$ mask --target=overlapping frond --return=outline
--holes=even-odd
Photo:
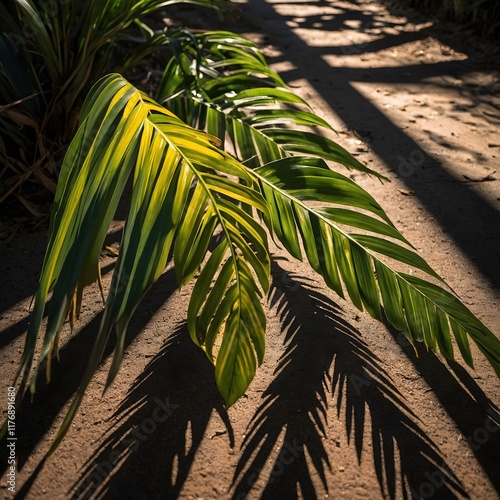
[[[404,264],[443,284],[441,279],[415,251],[389,220],[383,210],[370,195],[351,180],[330,170],[326,160],[382,178],[379,174],[361,164],[339,145],[316,132],[315,128],[331,128],[328,124],[303,107],[307,104],[296,95],[280,87],[281,79],[267,67],[263,68],[263,56],[254,45],[232,34],[216,32],[198,36],[188,35],[179,38],[178,44],[183,47],[167,66],[158,97],[193,124],[222,139],[229,138],[232,150],[239,160],[258,174],[261,190],[271,211],[266,224],[294,257],[301,258],[304,251],[311,266],[324,277],[327,285],[344,297],[344,289],[355,306],[381,321],[383,309],[388,320],[397,328],[405,332],[411,341],[423,341],[433,351],[438,347],[446,357],[453,358],[452,333],[466,362],[472,366],[468,337],[469,335],[500,374],[500,342],[455,296],[444,287],[397,270],[391,266]],[[312,207],[306,204],[308,199],[325,205]],[[370,234],[356,234],[359,229]],[[249,72],[247,79],[242,76],[245,71]]]
[[[347,168],[361,171],[383,179],[381,175],[360,163],[343,148],[332,140],[314,132],[314,128],[332,129],[326,121],[312,113],[304,100],[287,89],[279,75],[269,68],[263,56],[256,46],[243,37],[227,32],[214,32],[196,35],[183,31],[169,41],[177,49],[166,68],[156,96],[159,101],[192,126],[203,129],[225,141],[228,137],[234,155],[248,167],[254,168],[266,163],[298,153],[314,156],[339,163]]]
[[[114,73],[95,84],[81,111],[80,126],[64,160],[58,184],[46,253],[20,368],[20,396],[28,384],[33,392],[42,363],[47,359],[47,374],[50,379],[50,358],[69,310],[80,307],[84,287],[99,279],[99,254],[127,180],[131,179],[132,193],[119,253],[97,338],[81,385],[50,451],[54,450],[66,432],[103,355],[105,346],[113,332],[117,338],[106,387],[113,381],[122,361],[126,328],[136,307],[172,257],[180,286],[196,278],[186,317],[191,337],[215,365],[215,380],[228,406],[234,403],[246,390],[265,354],[265,314],[260,300],[269,287],[270,259],[266,232],[254,216],[258,214],[274,237],[297,259],[305,257],[330,288],[379,320],[386,318],[413,342],[423,341],[428,348],[453,358],[452,335],[468,365],[473,365],[468,338],[472,338],[500,376],[500,341],[447,289],[441,279],[402,236],[373,197],[347,177],[329,169],[328,160],[382,178],[379,174],[365,167],[335,142],[317,133],[315,128],[330,129],[326,122],[313,114],[302,99],[285,89],[279,76],[268,67],[262,55],[250,41],[231,33],[218,32],[197,35],[178,29],[168,42],[174,54],[165,71],[157,96],[169,109],[162,106]],[[43,341],[38,342],[45,313],[48,319]]]

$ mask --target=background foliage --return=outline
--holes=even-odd
[[[76,0],[8,0],[0,4],[0,187],[0,205],[7,200],[16,200],[15,211],[19,210],[18,202],[33,216],[38,217],[47,213],[56,188],[57,178],[67,146],[75,134],[84,97],[98,79],[111,71],[124,72],[162,46],[168,46],[171,35],[175,35],[176,29],[166,29],[155,32],[142,22],[144,16],[165,6],[183,2],[179,1],[145,0],[82,1]],[[189,3],[224,11],[232,8],[226,0],[194,0]]]
[[[474,27],[479,34],[497,39],[500,37],[500,3],[494,0],[393,0],[388,3],[395,4],[400,4],[412,7],[427,14],[432,13],[439,16],[443,19],[463,23],[467,23]]]

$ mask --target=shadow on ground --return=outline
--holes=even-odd
[[[286,272],[276,264],[272,275],[280,277],[270,296],[270,307],[276,310],[282,323],[284,350],[272,382],[262,396],[263,402],[253,416],[248,427],[234,475],[231,496],[236,499],[246,498],[254,486],[263,485],[262,498],[295,498],[299,488],[306,499],[317,496],[311,476],[311,464],[326,489],[335,459],[335,454],[329,456],[324,445],[328,427],[327,408],[332,397],[337,409],[338,425],[345,425],[351,445],[355,446],[359,460],[373,460],[382,493],[393,499],[399,494],[398,485],[402,485],[407,495],[415,494],[428,479],[426,475],[433,474],[441,480],[440,493],[466,495],[459,481],[450,469],[443,455],[426,434],[417,418],[384,369],[383,362],[372,354],[358,331],[344,320],[339,306],[323,296],[303,278]],[[176,498],[184,485],[214,410],[220,415],[225,424],[229,447],[235,446],[232,430],[213,379],[213,368],[201,351],[192,344],[184,324],[180,324],[138,379],[112,418],[113,425],[94,456],[89,459],[73,489],[72,498],[129,495],[139,498]],[[363,444],[368,416],[370,423],[372,457]]]
[[[116,498],[176,498],[185,482],[201,441],[205,435],[211,414],[214,409],[220,414],[225,423],[230,442],[234,442],[232,432],[224,407],[213,378],[213,367],[202,351],[193,344],[183,322],[167,340],[164,346],[135,381],[129,393],[111,419],[114,424],[96,454],[90,458],[74,488],[73,498],[86,498],[94,494],[98,496],[108,491]]]
[[[235,472],[235,499],[244,498],[255,482],[264,481],[265,486],[262,498],[296,498],[300,491],[304,498],[316,498],[310,470],[314,470],[327,490],[326,475],[337,469],[335,453],[329,455],[324,446],[328,425],[326,419],[327,407],[332,396],[339,420],[334,425],[345,425],[350,444],[356,447],[358,461],[372,459],[382,494],[388,498],[399,497],[398,482],[407,496],[417,495],[423,484],[428,482],[427,474],[437,475],[441,481],[440,494],[466,494],[438,448],[427,435],[419,421],[386,372],[382,361],[373,354],[357,329],[343,319],[340,307],[311,286],[299,276],[287,273],[277,265],[272,274],[281,278],[277,283],[290,283],[285,287],[273,287],[269,303],[277,312],[281,320],[285,350],[275,374],[275,378],[263,395],[264,401],[252,418],[242,445],[242,455]],[[372,456],[366,452],[364,441],[369,416]],[[273,467],[265,466],[272,456]],[[279,455],[272,452],[281,445]]]
[[[277,264],[273,266],[274,285],[270,297],[270,307],[280,318],[284,350],[272,381],[262,396],[262,403],[251,418],[236,466],[232,485],[227,485],[234,499],[246,498],[253,487],[262,486],[262,498],[295,497],[299,489],[307,499],[317,496],[311,474],[319,476],[326,491],[336,465],[335,452],[326,450],[325,441],[331,432],[332,422],[327,422],[327,408],[333,404],[337,411],[334,426],[345,426],[350,445],[355,447],[359,461],[372,460],[382,496],[388,497],[426,495],[430,476],[439,482],[439,495],[467,495],[443,454],[426,433],[422,424],[389,376],[383,361],[373,354],[357,329],[345,321],[340,307],[322,294],[304,277],[288,273]],[[204,355],[191,341],[184,324],[180,324],[137,379],[111,419],[112,425],[95,455],[89,458],[68,495],[74,498],[104,497],[111,498],[177,498],[186,481],[214,410],[222,417],[229,448],[234,446],[233,432],[213,379],[213,368]],[[480,463],[495,484],[495,460],[498,438],[482,442],[483,436],[474,434],[489,417],[498,421],[498,411],[467,373],[454,363],[452,369],[466,389],[458,383],[451,371],[434,356],[424,355],[418,358],[395,331],[391,331],[399,347],[413,362],[465,436],[473,436],[471,447]],[[89,350],[100,318],[99,314],[63,348],[61,364],[50,387],[41,385],[34,404],[24,402],[18,414],[24,441],[18,449],[20,468],[47,432],[64,404],[70,399],[80,380],[83,368],[79,362]],[[127,346],[145,326],[142,318],[159,309],[175,287],[173,272],[169,270],[153,287],[146,299],[148,314],[139,316],[132,322]],[[18,494],[18,498],[26,497],[39,472],[39,466]]]
[[[45,377],[41,376],[38,382],[36,395],[31,403],[29,394],[24,398],[16,412],[16,426],[22,430],[21,438],[17,443],[18,468],[20,471],[36,447],[52,426],[55,419],[63,407],[72,397],[77,389],[86,368],[85,359],[89,356],[98,331],[102,314],[98,314],[65,343],[60,352],[60,362],[52,364],[52,381],[50,385],[45,384]],[[125,342],[126,348],[142,332],[152,314],[163,306],[177,286],[174,270],[170,270],[163,274],[146,295],[143,305],[138,310],[128,329]],[[15,498],[24,498],[32,485],[41,469],[37,468]],[[104,354],[104,360],[112,353],[113,345],[108,345]],[[7,467],[7,462],[2,462],[0,472],[3,473]],[[103,269],[103,274],[111,270],[112,265]],[[141,308],[147,307],[147,314],[141,314]],[[5,450],[5,443],[2,439],[0,445]],[[9,329],[1,334],[9,336]],[[17,323],[13,328],[18,329]]]
[[[475,381],[465,369],[455,361],[448,361],[448,367],[440,361],[434,353],[428,352],[420,345],[413,347],[402,333],[387,325],[388,330],[398,344],[401,350],[415,366],[421,376],[438,399],[442,407],[455,422],[459,432],[468,442],[471,450],[496,489],[500,491],[500,477],[498,473],[500,458],[500,414],[498,406],[487,397]]]

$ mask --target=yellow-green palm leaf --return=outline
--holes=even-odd
[[[63,437],[102,358],[109,336],[114,332],[117,338],[106,387],[112,382],[122,362],[125,334],[130,318],[149,287],[160,277],[172,255],[179,286],[196,278],[186,317],[191,337],[215,365],[215,379],[228,407],[245,392],[265,354],[265,317],[261,301],[269,286],[270,259],[266,232],[257,221],[264,220],[270,232],[296,259],[305,256],[313,269],[322,275],[328,286],[380,321],[385,318],[414,342],[423,341],[428,348],[453,358],[452,334],[466,362],[472,366],[469,338],[473,340],[500,376],[500,341],[445,287],[441,279],[402,236],[373,197],[346,176],[328,169],[328,160],[378,176],[358,162],[337,144],[313,132],[286,128],[290,125],[329,127],[308,110],[290,107],[281,110],[276,104],[303,105],[303,101],[286,90],[275,87],[283,82],[270,70],[252,44],[223,32],[201,37],[186,35],[194,46],[185,51],[180,37],[176,55],[168,66],[158,94],[171,110],[166,109],[116,74],[104,78],[92,89],[81,112],[80,126],[64,160],[53,210],[49,240],[19,374],[22,394],[28,383],[34,392],[40,364],[50,356],[75,295],[78,308],[84,287],[99,278],[99,253],[127,181],[131,178],[132,192],[119,253],[98,334],[83,380],[50,453]],[[45,312],[48,317],[41,353],[31,370]],[[422,278],[398,270],[403,266],[416,269]],[[221,150],[228,136],[234,157]],[[48,293],[52,293],[51,307],[46,311]]]
[[[245,210],[251,207],[267,214],[267,208],[247,169],[217,147],[218,139],[191,128],[117,75],[109,75],[92,90],[83,110],[81,126],[66,156],[56,197],[50,236],[21,367],[23,389],[28,380],[48,294],[51,290],[53,307],[48,312],[48,323],[41,353],[31,380],[31,390],[35,390],[37,373],[41,363],[50,353],[65,319],[73,294],[98,278],[98,258],[108,228],[128,178],[132,175],[132,193],[120,250],[99,332],[84,378],[53,448],[63,436],[101,359],[110,334],[116,332],[116,344],[106,386],[112,382],[121,363],[126,329],[131,316],[144,294],[164,270],[172,247],[179,284],[186,283],[202,267],[189,308],[188,322],[193,340],[206,350],[208,356],[216,365],[216,381],[227,404],[233,404],[245,391],[264,355],[265,318],[260,299],[268,289],[270,266],[266,232]],[[218,244],[205,263],[209,244],[217,232]],[[218,352],[214,354],[215,339],[222,331],[222,340]]]

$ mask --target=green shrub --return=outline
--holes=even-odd
[[[57,177],[67,147],[77,128],[80,110],[85,96],[96,81],[109,72],[116,71],[123,72],[163,45],[168,45],[170,36],[177,30],[152,31],[140,19],[163,6],[184,2],[180,0],[160,0],[8,0],[0,4],[0,163],[2,167],[0,179],[0,204],[14,195],[35,217],[40,215],[40,202],[51,200],[56,189]],[[192,0],[187,3],[220,9],[231,9],[227,0]]]

